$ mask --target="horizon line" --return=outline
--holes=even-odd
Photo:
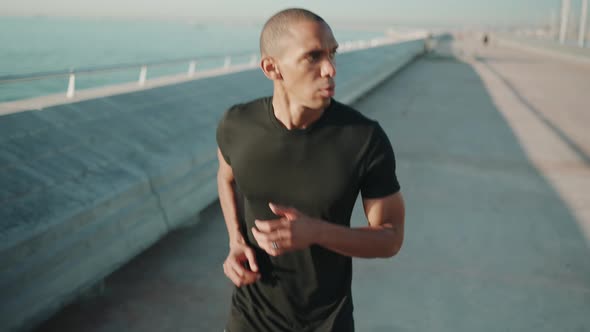
[[[225,16],[206,16],[168,15],[164,16],[152,15],[109,15],[63,14],[31,13],[27,14],[19,13],[1,13],[0,18],[36,18],[59,19],[80,19],[103,20],[113,20],[118,21],[125,20],[182,22],[196,24],[202,23],[249,24],[263,25],[267,18],[259,17]],[[529,27],[541,27],[547,24],[546,22],[540,22],[532,20],[527,22],[498,22],[475,20],[473,22],[465,21],[461,22],[453,19],[442,19],[438,20],[418,19],[413,20],[394,18],[376,18],[368,19],[364,18],[336,17],[328,20],[331,26],[340,25],[359,25],[363,27],[380,27],[384,28],[398,26],[409,27],[407,26],[424,27],[489,27],[494,26],[499,28],[504,27],[526,26]]]

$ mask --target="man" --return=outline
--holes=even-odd
[[[334,57],[338,46],[328,24],[314,13],[301,9],[287,9],[276,14],[268,20],[263,29],[260,40],[262,71],[274,84],[273,96],[232,107],[220,121],[217,134],[219,166],[218,177],[219,197],[229,236],[229,254],[223,265],[226,276],[237,286],[233,294],[230,315],[226,327],[227,332],[334,331],[341,332],[354,331],[353,306],[351,295],[352,257],[391,257],[399,251],[403,241],[404,205],[395,174],[395,159],[389,140],[377,122],[370,120],[351,108],[333,100],[335,69]],[[360,190],[369,226],[350,229],[350,216]],[[238,210],[239,200],[243,203],[243,215]]]

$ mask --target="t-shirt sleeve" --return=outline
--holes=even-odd
[[[384,197],[399,191],[400,187],[396,174],[396,162],[394,152],[390,142],[384,131],[378,123],[370,140],[366,156],[364,162],[364,171],[361,177],[361,193],[363,198],[377,198]]]
[[[231,139],[231,135],[230,114],[235,107],[235,106],[225,112],[223,116],[219,122],[217,127],[216,136],[217,145],[223,157],[228,164],[231,165],[230,149]]]

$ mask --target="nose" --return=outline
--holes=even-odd
[[[322,64],[321,71],[322,78],[323,77],[328,77],[333,78],[336,74],[335,62],[334,59],[325,59]]]

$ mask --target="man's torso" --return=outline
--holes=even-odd
[[[255,249],[262,279],[254,284],[235,289],[232,302],[233,306],[228,327],[229,332],[254,331],[353,331],[352,312],[353,308],[350,290],[352,267],[351,259],[315,245],[309,248],[272,258],[259,248],[251,232],[255,219],[266,220],[278,218],[268,208],[268,202],[294,207],[310,216],[346,226],[350,226],[350,217],[367,167],[366,158],[376,126],[375,122],[348,107],[333,101],[318,121],[305,130],[286,130],[273,115],[271,98],[263,98],[231,109],[227,112],[218,129],[218,143],[226,161],[231,165],[237,185],[243,196],[245,229],[248,243]]]

